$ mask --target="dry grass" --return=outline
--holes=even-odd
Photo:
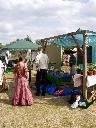
[[[10,86],[9,90],[5,93],[0,93],[0,128],[96,128],[96,105],[95,101],[93,105],[92,105],[87,109],[81,109],[79,108],[75,109],[71,109],[70,106],[67,101],[68,99],[68,97],[55,97],[48,95],[44,97],[35,97],[34,95],[34,91],[32,90],[35,101],[33,105],[31,106],[22,106],[24,107],[17,106],[15,107],[11,105],[11,98],[13,86],[13,81],[11,73],[6,76],[8,77],[8,81]],[[33,76],[35,80],[34,73],[33,74],[32,78]],[[34,79],[32,85],[33,84],[34,86]]]

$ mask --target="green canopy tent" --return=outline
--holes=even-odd
[[[7,50],[15,49],[13,50],[18,49],[30,49],[35,50],[39,48],[40,46],[41,48],[41,46],[37,44],[30,41],[22,40],[18,40],[20,41],[17,41],[13,43],[11,43],[5,46],[4,49],[9,49]]]
[[[13,43],[11,43],[5,46],[4,49],[11,50],[18,50],[16,49],[22,50],[31,49],[33,51],[37,50],[40,46],[41,48],[41,45],[39,45],[30,41],[22,40],[18,40],[20,41],[17,41]],[[29,85],[31,81],[31,69],[29,69]],[[32,57],[32,54],[31,55]]]

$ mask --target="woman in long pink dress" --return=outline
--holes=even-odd
[[[19,60],[19,62],[15,65],[14,70],[15,82],[15,86],[13,94],[12,103],[14,105],[32,105],[33,101],[32,93],[31,92],[28,82],[28,69],[26,63],[25,64],[22,57],[20,57]]]

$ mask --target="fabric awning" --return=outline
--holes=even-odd
[[[41,46],[35,43],[28,41],[24,40],[21,40],[17,41],[13,43],[9,44],[5,46],[5,49],[10,49],[8,50],[13,49],[30,49],[35,50],[39,48],[40,46],[41,48]]]

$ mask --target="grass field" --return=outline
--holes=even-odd
[[[38,97],[34,96],[34,88],[35,76],[35,72],[32,72],[32,80],[31,87],[34,99],[34,104],[31,106],[22,106],[24,107],[16,106],[12,106],[11,103],[12,91],[14,87],[13,80],[14,80],[13,77],[12,73],[6,74],[9,86],[9,90],[5,93],[0,93],[0,128],[96,128],[96,105],[95,101],[88,109],[80,109],[82,108],[72,109],[70,106],[67,101],[68,101],[68,97],[54,97],[50,95],[46,95],[45,97]]]

